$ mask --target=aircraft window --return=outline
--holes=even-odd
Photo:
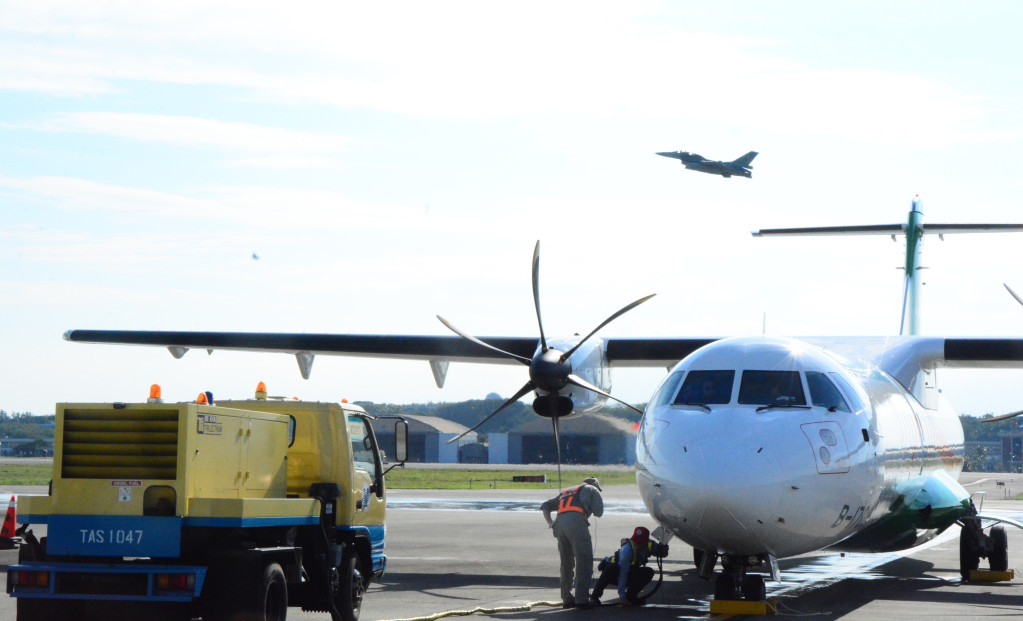
[[[649,403],[649,408],[658,407],[667,404],[671,399],[678,387],[683,371],[679,370],[672,374],[664,380]]]
[[[832,411],[838,411],[849,412],[850,410],[844,398],[836,387],[824,373],[818,372],[806,371],[806,377],[810,395],[814,405],[826,408]]]
[[[865,408],[864,404],[860,400],[856,391],[848,381],[840,374],[832,372],[830,374],[831,378],[844,392],[847,398],[852,404],[852,411],[859,411]]]
[[[799,406],[806,406],[806,400],[798,371],[753,371],[747,370],[742,373],[739,395],[739,404]]]
[[[692,370],[688,374],[674,402],[675,405],[694,404],[704,405],[711,404],[725,404],[730,403],[735,370]]]

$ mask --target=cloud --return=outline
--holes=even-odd
[[[195,117],[129,113],[99,112],[64,113],[44,121],[19,125],[6,124],[5,127],[17,127],[55,133],[97,134],[183,146],[194,146],[238,149],[260,153],[337,153],[345,150],[351,145],[351,140],[339,136],[307,133],[236,122],[231,122]]]
[[[276,101],[296,105],[318,104],[441,119],[488,120],[543,113],[582,115],[593,118],[622,113],[652,118],[712,120],[792,134],[841,136],[866,141],[952,142],[1000,137],[980,130],[985,117],[985,100],[930,78],[858,66],[827,70],[785,57],[773,40],[693,31],[684,20],[655,4],[530,3],[510,5],[470,2],[345,5],[315,3],[298,7],[236,3],[176,3],[174,12],[128,2],[85,6],[72,2],[59,9],[14,2],[0,28],[15,34],[0,47],[0,88],[86,94],[128,89],[128,79],[173,84],[215,85],[235,90],[232,96]],[[152,118],[131,130],[169,141],[173,131]],[[237,136],[238,127],[216,125],[216,136],[230,144],[251,144]],[[178,119],[175,124],[190,140],[201,140],[202,124]],[[61,124],[100,124],[102,117],[64,119]],[[297,136],[263,135],[287,142]]]

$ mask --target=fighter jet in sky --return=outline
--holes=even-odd
[[[751,162],[759,153],[755,151],[751,151],[736,160],[729,162],[709,160],[698,154],[680,151],[672,152],[658,152],[657,155],[678,159],[688,169],[711,174],[717,174],[729,179],[733,175],[751,178]]]

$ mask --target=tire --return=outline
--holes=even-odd
[[[365,583],[360,567],[359,557],[355,550],[351,549],[345,554],[340,567],[338,567],[339,575],[338,588],[334,595],[335,605],[343,621],[358,621],[364,593]]]
[[[731,572],[720,572],[715,581],[714,600],[734,601],[737,597],[736,592],[736,583],[735,578]]]
[[[748,601],[762,601],[766,600],[766,586],[762,575],[754,574],[750,574],[745,577],[743,583],[743,598]]]
[[[991,529],[989,540],[989,553],[988,558],[991,571],[1007,572],[1008,566],[1007,541],[1007,536],[1004,527],[996,526]]]
[[[978,569],[980,556],[977,535],[968,523],[961,528],[960,543],[960,569],[962,580],[966,581],[970,579],[970,571]]]
[[[236,620],[240,619],[246,621],[285,621],[287,612],[287,585],[283,570],[278,563],[270,563],[264,567],[259,577],[258,583],[247,594],[248,599],[244,603],[241,614],[233,616]]]

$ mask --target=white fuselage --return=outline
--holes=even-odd
[[[675,366],[650,400],[637,439],[637,478],[643,500],[655,520],[696,549],[734,556],[759,555],[790,556],[834,545],[865,530],[903,506],[931,506],[920,482],[934,476],[953,487],[962,465],[962,427],[947,404],[927,410],[893,378],[875,367],[850,363],[798,339],[756,337],[721,340],[700,349]],[[731,386],[699,392],[698,379],[729,382],[728,371],[732,371]],[[769,396],[771,381],[782,385],[783,397]]]

